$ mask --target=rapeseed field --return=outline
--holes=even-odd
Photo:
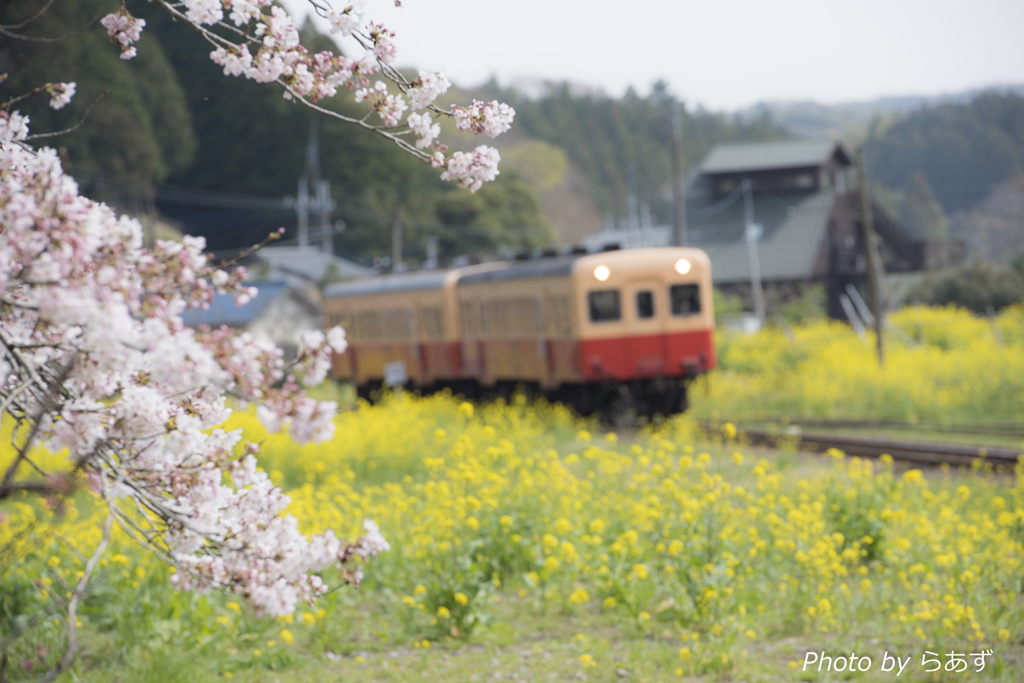
[[[956,424],[1006,422],[1024,423],[1024,304],[1007,309],[992,321],[957,308],[908,307],[891,314],[889,327],[884,334],[885,363],[879,367],[872,331],[863,342],[843,323],[825,320],[791,328],[776,324],[753,336],[721,328],[717,334],[720,370],[695,387],[691,413],[701,418],[732,420],[773,416],[886,419]]]
[[[697,431],[692,417],[679,417],[617,436],[561,407],[521,398],[476,406],[446,394],[422,398],[406,393],[341,413],[333,442],[301,447],[262,429],[253,411],[237,411],[228,425],[263,443],[260,464],[292,497],[291,509],[309,532],[329,528],[354,537],[367,517],[377,522],[393,548],[367,564],[361,589],[342,588],[292,617],[275,620],[254,614],[230,596],[175,593],[165,564],[117,532],[79,617],[86,649],[68,681],[267,681],[700,680],[891,680],[878,669],[884,652],[913,658],[907,680],[958,680],[958,674],[923,674],[924,653],[993,651],[983,672],[962,674],[981,680],[1020,681],[1023,673],[1024,465],[1002,473],[983,463],[962,471],[909,469],[890,462],[754,451],[738,443],[729,423],[712,439]],[[0,642],[25,631],[10,647],[7,680],[34,680],[62,650],[63,626],[57,606],[98,541],[104,512],[85,491],[56,511],[29,498],[4,506],[0,534]],[[920,372],[911,388],[878,381],[867,359],[850,359],[859,369],[835,374],[845,392],[873,386],[884,397],[903,390],[918,417],[966,407],[972,399],[991,406],[1022,391],[1017,368],[1024,328],[1004,313],[1002,346],[978,338],[993,331],[986,320],[928,326],[930,341],[895,352],[887,373]],[[855,353],[861,343],[848,331],[822,325],[793,331],[804,355],[797,379],[779,371],[763,385],[782,397],[804,386],[811,406],[840,400],[811,382],[823,354]],[[754,338],[727,340],[728,372],[713,380],[713,397],[743,372],[757,379],[768,374],[789,340],[767,331],[764,354],[754,353]],[[811,652],[874,657],[872,671],[840,674],[804,670],[805,654]],[[940,396],[914,387],[949,385],[986,365],[971,354],[993,352],[1005,370],[982,376],[998,397],[984,397],[984,384]],[[922,309],[895,320],[950,320],[960,313]],[[754,364],[741,371],[739,357]]]

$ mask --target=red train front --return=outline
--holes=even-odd
[[[325,289],[324,308],[328,325],[342,324],[348,332],[351,350],[335,362],[334,378],[352,381],[365,393],[388,380],[427,390],[448,386],[464,394],[509,393],[516,386],[573,404],[580,412],[668,414],[685,409],[687,382],[716,366],[713,339],[714,321],[710,263],[704,251],[683,248],[653,248],[496,263],[443,272],[386,276],[366,281],[333,285]]]

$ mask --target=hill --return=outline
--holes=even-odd
[[[998,87],[978,88],[960,92],[931,96],[903,95],[829,104],[824,104],[810,100],[769,101],[761,102],[735,112],[741,119],[750,120],[767,116],[796,136],[809,138],[822,137],[841,138],[849,142],[859,142],[873,122],[879,119],[890,120],[903,116],[923,107],[930,107],[942,104],[967,103],[981,94],[995,90],[1024,95],[1024,83]]]
[[[98,24],[66,41],[52,44],[0,41],[0,71],[11,66],[23,54],[22,64],[0,88],[5,99],[48,81],[77,81],[79,94],[68,108],[55,113],[41,96],[18,105],[31,118],[35,132],[59,130],[78,120],[94,97],[105,89],[109,93],[79,130],[55,139],[72,174],[83,184],[85,192],[135,214],[147,213],[155,207],[188,233],[205,235],[212,250],[236,249],[256,241],[281,225],[287,228],[285,241],[293,240],[297,217],[281,203],[286,195],[294,195],[304,165],[312,115],[296,103],[283,100],[279,89],[228,76],[208,58],[210,47],[195,33],[173,23],[161,8],[140,4],[135,10],[148,22],[135,60],[121,61]],[[439,179],[437,171],[399,151],[393,144],[351,126],[320,117],[320,154],[324,177],[331,182],[338,209],[332,218],[343,220],[347,229],[335,238],[336,250],[365,259],[390,253],[391,224],[398,218],[404,226],[406,254],[413,261],[424,258],[428,238],[439,238],[441,257],[507,248],[535,247],[550,244],[555,237],[530,188],[511,170],[473,196]],[[31,35],[49,36],[70,34],[106,8],[103,0],[85,0],[56,4],[33,25]],[[2,24],[15,24],[38,11],[38,3],[17,0],[0,10]],[[326,105],[350,114],[365,111],[344,92]],[[329,38],[306,26],[306,45],[337,49]]]
[[[599,230],[606,223],[622,223],[629,217],[629,194],[635,195],[637,212],[655,223],[669,221],[671,214],[671,142],[670,115],[675,99],[663,82],[655,83],[647,97],[630,90],[622,98],[611,98],[599,91],[580,88],[564,82],[550,82],[541,87],[534,85],[527,92],[499,87],[493,80],[481,88],[481,95],[509,102],[516,110],[516,138],[509,139],[513,143],[530,140],[535,147],[542,143],[553,162],[566,169],[565,194],[574,194],[576,202],[588,204],[592,207],[583,217],[591,221],[586,227],[572,223],[572,216],[550,216],[563,237]],[[789,133],[766,116],[749,120],[683,107],[683,152],[688,168],[697,165],[715,144],[728,141],[789,138]],[[559,151],[565,158],[558,162]]]

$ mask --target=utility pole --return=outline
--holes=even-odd
[[[676,101],[671,104],[672,146],[673,214],[674,233],[672,242],[676,246],[684,247],[688,245],[688,231],[685,201],[685,172],[682,151],[682,105]]]
[[[309,214],[310,202],[307,179],[303,174],[298,183],[298,194],[295,206],[298,223],[298,242],[300,247],[307,247],[309,243]]]
[[[436,235],[432,235],[427,238],[426,253],[426,260],[423,266],[425,270],[436,270],[439,266],[439,239]]]
[[[759,227],[754,224],[754,209],[751,183],[749,179],[743,179],[742,186],[744,197],[744,213],[745,235],[747,243],[753,302],[755,314],[762,329],[766,322],[766,314],[757,247],[757,242],[760,236],[757,232]]]
[[[629,236],[626,243],[630,246],[635,246],[640,225],[638,209],[638,200],[636,186],[636,175],[637,167],[635,162],[629,165],[627,172],[628,189],[627,202],[627,215]]]
[[[874,319],[878,359],[880,366],[884,365],[883,331],[885,310],[884,298],[882,290],[883,276],[881,258],[874,241],[873,212],[862,146],[857,152],[858,183],[860,191],[862,218],[860,225],[868,287],[869,303]]]
[[[317,202],[319,210],[320,220],[320,229],[321,246],[323,251],[328,254],[333,254],[333,226],[331,222],[331,214],[334,204],[331,199],[330,182],[326,180],[321,180],[317,185]]]
[[[298,194],[294,205],[297,216],[298,230],[298,242],[300,247],[310,247],[310,214],[315,213],[318,218],[319,240],[324,251],[333,253],[333,234],[331,222],[331,214],[336,206],[331,197],[329,181],[321,179],[318,120],[314,118],[311,122],[310,137],[306,150],[306,157],[303,172],[298,182]]]
[[[391,268],[392,273],[402,272],[402,254],[403,250],[402,239],[402,230],[400,208],[400,203],[396,201],[392,225],[392,245]]]

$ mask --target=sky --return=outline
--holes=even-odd
[[[402,9],[389,0],[366,0],[368,15],[396,32],[400,65],[442,71],[457,85],[474,86],[495,75],[502,85],[542,80],[567,81],[601,89],[615,97],[631,86],[646,94],[655,80],[664,79],[679,98],[715,110],[734,110],[763,101],[812,100],[829,104],[899,95],[938,95],[982,87],[1024,83],[1024,0],[702,0],[404,0]],[[310,6],[302,0],[285,0],[297,14]],[[339,8],[346,0],[330,0]]]

